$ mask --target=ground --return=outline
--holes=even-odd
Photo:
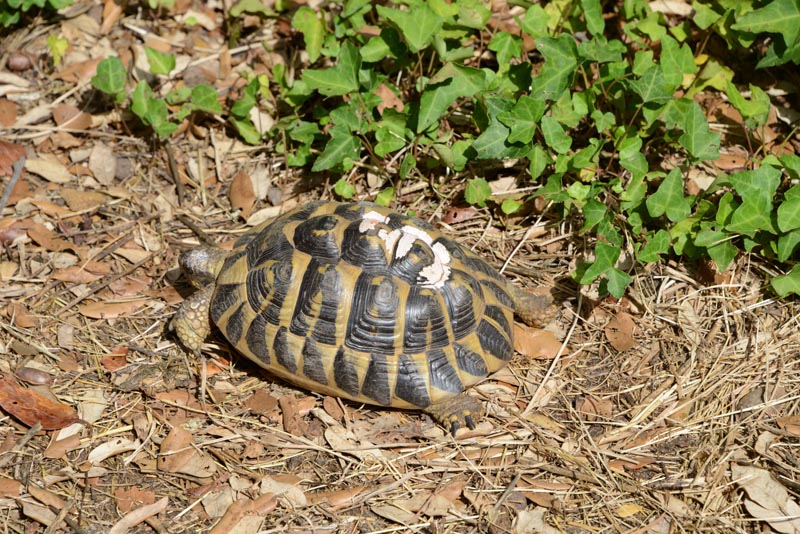
[[[26,169],[0,217],[0,513],[8,532],[233,532],[487,532],[768,532],[798,532],[800,473],[796,450],[800,433],[800,338],[794,301],[771,300],[764,285],[766,266],[742,256],[722,275],[703,263],[663,263],[632,272],[634,280],[624,299],[601,297],[597,287],[578,287],[569,276],[586,250],[579,222],[557,222],[546,214],[499,225],[489,210],[468,210],[433,194],[426,183],[410,184],[396,195],[395,207],[413,210],[476,250],[518,285],[552,287],[561,315],[542,331],[519,326],[518,355],[508,367],[470,391],[486,404],[488,414],[473,431],[462,429],[454,438],[424,414],[363,406],[315,395],[275,380],[231,352],[219,335],[209,340],[201,361],[181,348],[167,326],[178,304],[193,290],[177,273],[178,253],[200,242],[196,230],[212,242],[229,245],[255,221],[230,208],[236,184],[267,183],[274,206],[248,188],[258,214],[268,217],[314,199],[334,197],[326,178],[286,168],[275,154],[242,144],[221,124],[189,125],[165,146],[127,130],[131,121],[112,112],[81,115],[63,128],[58,113],[70,116],[90,98],[86,62],[75,61],[71,69],[25,71],[22,94],[35,93],[36,103],[18,101],[0,147],[4,186],[13,162],[26,155]],[[80,51],[79,33],[95,31],[91,12],[58,23]],[[33,28],[13,34],[22,49],[44,51],[46,33]],[[124,46],[106,38],[90,41],[102,47]],[[371,199],[369,180],[359,194]]]

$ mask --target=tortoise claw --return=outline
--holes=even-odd
[[[459,428],[466,427],[470,429],[476,429],[475,421],[482,415],[483,407],[481,403],[474,398],[463,394],[429,405],[425,410],[444,427],[449,429],[451,434],[455,436]]]

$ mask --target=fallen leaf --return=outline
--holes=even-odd
[[[79,305],[78,308],[81,314],[87,317],[95,319],[111,319],[128,316],[134,313],[143,307],[148,301],[148,299],[138,299],[119,302],[92,302]]]
[[[248,173],[240,172],[233,177],[230,187],[229,196],[232,208],[240,210],[242,218],[247,219],[251,213],[256,200],[252,181]]]
[[[108,534],[127,534],[132,528],[148,519],[161,513],[166,509],[168,502],[168,498],[164,497],[153,504],[140,507],[130,512],[116,523],[108,532]]]
[[[617,516],[624,519],[625,518],[630,517],[644,510],[642,506],[635,503],[624,503],[616,508],[616,512]]]
[[[97,143],[92,149],[89,159],[89,168],[92,172],[95,178],[102,184],[107,186],[111,185],[115,178],[117,166],[117,158],[112,148],[108,145],[104,143]]]
[[[0,140],[0,176],[11,176],[13,172],[13,164],[26,154],[25,148],[21,145]]]
[[[52,110],[54,120],[58,126],[74,130],[85,130],[89,128],[92,122],[91,117],[88,113],[82,111],[74,105],[61,103]]]
[[[598,398],[591,396],[587,396],[578,402],[576,408],[581,414],[585,415],[587,420],[595,420],[598,418],[609,419],[613,413],[613,405],[611,400]]]
[[[271,493],[266,493],[253,500],[241,499],[231,504],[227,509],[223,516],[209,532],[209,534],[227,534],[232,532],[243,533],[257,532],[263,522],[264,517],[276,509],[278,504],[277,497]]]
[[[14,125],[17,119],[18,113],[18,109],[17,104],[3,97],[0,101],[0,125],[6,127],[10,127]]]
[[[142,443],[138,440],[130,440],[126,438],[118,437],[101,444],[90,451],[87,458],[90,463],[96,465],[110,457],[129,451],[136,450]]]
[[[28,159],[25,163],[25,169],[32,173],[37,175],[51,182],[60,184],[67,183],[72,180],[72,175],[61,161],[54,154],[46,154],[37,159]]]
[[[157,465],[159,470],[171,473],[180,473],[203,478],[211,476],[216,470],[216,465],[209,457],[199,450],[193,447],[192,434],[180,427],[175,426],[161,444]]]
[[[747,496],[744,500],[745,508],[755,518],[765,522],[776,531],[785,534],[800,534],[800,506],[789,494],[785,487],[772,477],[769,471],[752,466],[741,465],[733,463],[731,467],[731,477],[738,486],[743,489]]]
[[[9,498],[7,497],[16,498],[21,495],[22,484],[16,480],[0,477],[0,498]]]
[[[618,312],[606,325],[604,331],[609,342],[617,351],[622,352],[630,349],[638,345],[633,336],[635,326],[635,322],[633,318],[630,314],[623,312]]]
[[[441,221],[447,224],[459,223],[474,217],[479,213],[477,209],[473,207],[468,207],[460,208],[454,207],[449,209]]]
[[[81,440],[81,436],[78,434],[74,434],[62,439],[53,439],[45,450],[43,454],[45,458],[55,459],[58,458],[65,458],[67,453],[82,447]]]
[[[71,211],[75,212],[94,209],[103,205],[108,200],[107,196],[99,192],[93,191],[82,191],[74,189],[70,189],[64,188],[59,191],[60,196],[62,197]]]
[[[555,358],[561,348],[562,344],[552,332],[515,323],[513,324],[514,349],[521,354],[530,358],[551,360]]]
[[[270,418],[275,417],[279,414],[278,409],[278,400],[263,389],[259,389],[244,402],[244,406],[254,413],[258,415],[270,417]]]
[[[404,101],[396,95],[384,82],[377,88],[373,92],[381,98],[381,101],[376,108],[381,115],[386,108],[392,108],[399,112],[402,112],[404,108]]]
[[[126,513],[138,507],[145,505],[152,505],[155,501],[155,493],[150,490],[132,486],[130,487],[123,487],[114,491],[114,495],[117,507],[122,513]]]
[[[10,302],[6,309],[6,313],[16,326],[23,328],[31,328],[39,326],[40,322],[39,317],[33,315],[23,303],[19,302]]]
[[[44,430],[53,430],[60,429],[80,421],[76,411],[70,406],[50,399],[33,390],[22,387],[13,376],[7,373],[0,373],[0,407],[30,427],[39,422]]]
[[[776,422],[781,429],[797,437],[800,437],[800,416],[796,415],[790,416],[777,418]]]
[[[281,500],[283,500],[290,504],[292,508],[303,508],[310,505],[303,490],[299,486],[299,478],[295,482],[281,478],[277,476],[265,476],[260,480],[259,487],[262,494],[274,494]]]

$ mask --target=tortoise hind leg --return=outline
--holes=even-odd
[[[558,307],[553,304],[553,299],[549,291],[544,289],[534,290],[521,289],[511,283],[507,284],[514,302],[514,310],[516,315],[529,326],[540,327],[544,326],[558,314]]]
[[[454,437],[458,429],[465,426],[471,429],[475,429],[475,421],[479,419],[483,413],[483,406],[481,402],[474,398],[465,394],[461,394],[427,406],[424,410],[443,426],[449,429]]]

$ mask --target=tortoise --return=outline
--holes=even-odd
[[[244,234],[229,251],[206,245],[183,252],[179,260],[182,271],[199,290],[184,301],[170,323],[183,345],[198,355],[213,323],[236,350],[283,380],[319,393],[386,407],[422,409],[454,433],[461,426],[474,427],[474,422],[482,413],[482,404],[463,391],[508,363],[514,354],[513,329],[514,313],[529,324],[540,325],[554,314],[551,296],[516,288],[484,260],[425,221],[368,202],[348,203],[317,201],[297,208]]]

